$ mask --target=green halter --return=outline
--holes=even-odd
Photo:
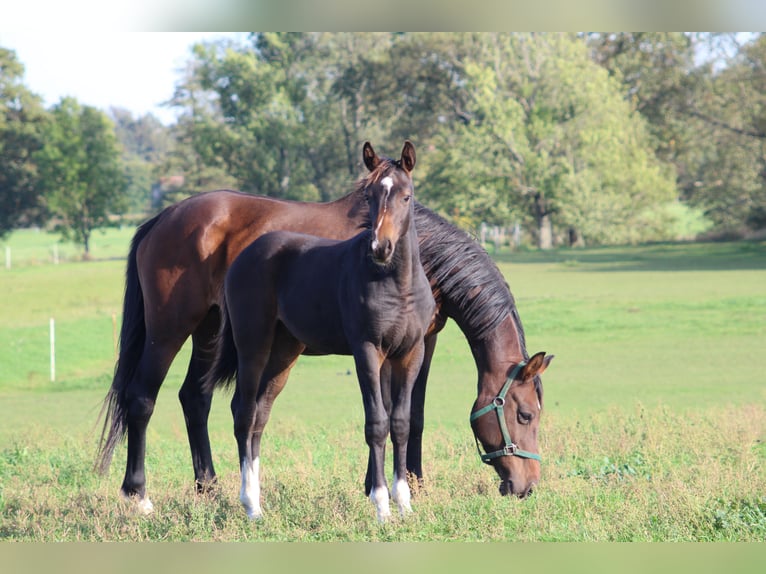
[[[505,404],[505,398],[512,384],[519,372],[526,364],[523,360],[512,370],[498,396],[488,405],[472,413],[470,417],[471,422],[484,415],[494,410],[497,414],[499,424],[505,445],[502,449],[484,454],[482,454],[478,438],[475,437],[477,447],[482,461],[489,464],[492,459],[504,456],[518,456],[522,458],[534,459],[541,462],[540,455],[519,449],[515,443],[511,440],[507,427],[504,415],[503,408]]]

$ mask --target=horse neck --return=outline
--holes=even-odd
[[[524,343],[514,316],[510,312],[505,319],[487,336],[479,340],[468,340],[477,366],[479,375],[478,384],[478,396],[486,395],[491,398],[497,395],[506,380],[508,372],[512,366],[528,358]]]
[[[410,216],[407,231],[400,237],[397,243],[394,266],[394,274],[397,280],[400,285],[412,280],[413,275],[418,271],[421,266],[420,257],[420,252],[417,233],[414,221],[414,216]]]

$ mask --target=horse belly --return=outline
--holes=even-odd
[[[309,349],[311,354],[322,355],[328,354],[347,355],[351,354],[350,346],[343,330],[338,310],[326,300],[306,292],[294,292],[286,296],[280,297],[279,312],[278,316],[289,332]]]

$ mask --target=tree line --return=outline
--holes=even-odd
[[[328,201],[347,193],[362,170],[359,151],[365,139],[394,155],[407,137],[418,147],[416,193],[422,202],[474,234],[482,224],[521,228],[530,242],[544,249],[559,244],[606,244],[678,239],[707,228],[719,234],[741,234],[766,227],[766,36],[760,34],[656,33],[256,33],[239,40],[223,39],[194,46],[168,105],[178,113],[176,121],[167,127],[150,115],[135,117],[125,109],[97,110],[67,97],[47,110],[23,82],[24,68],[11,50],[0,48],[0,235],[20,225],[52,225],[87,248],[91,232],[128,214],[141,218],[192,194],[223,187],[294,200]]]

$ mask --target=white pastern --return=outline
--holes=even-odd
[[[397,478],[396,474],[394,474],[394,483],[392,491],[392,498],[397,503],[401,515],[404,516],[407,514],[412,512],[411,501],[411,494],[409,486],[406,480]]]
[[[154,511],[154,507],[152,501],[147,497],[137,500],[136,506],[139,512],[145,515],[149,515]]]
[[[249,518],[253,520],[262,518],[262,511],[260,503],[259,461],[259,456],[252,461],[252,465],[248,465],[246,459],[243,459],[241,467],[241,475],[242,481],[240,495],[240,500],[246,511]]]
[[[154,507],[152,502],[147,496],[140,498],[137,496],[127,496],[121,492],[121,497],[128,503],[140,514],[145,515],[149,515],[154,511]]]
[[[370,493],[370,499],[376,508],[378,521],[382,523],[392,516],[389,506],[389,497],[388,490],[386,486],[381,487],[374,487]]]

